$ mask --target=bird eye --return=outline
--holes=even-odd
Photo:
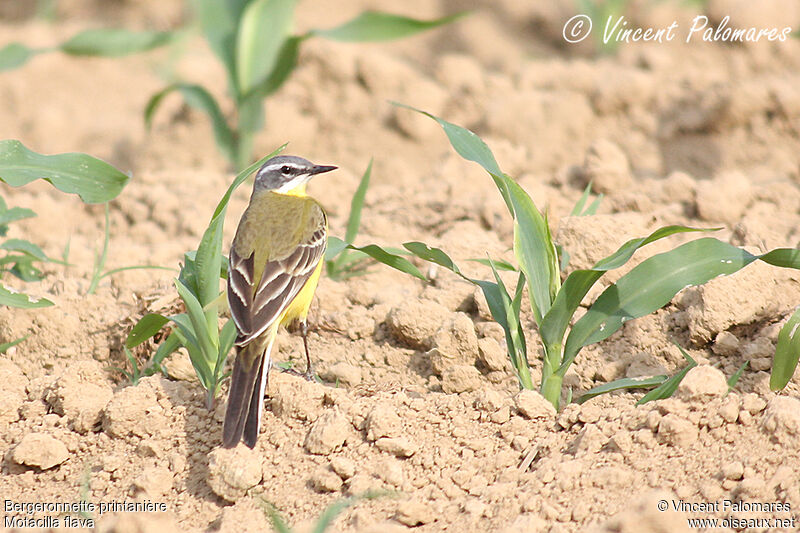
[[[286,165],[282,167],[281,168],[281,172],[284,174],[290,174],[292,170],[292,169],[290,166]]]

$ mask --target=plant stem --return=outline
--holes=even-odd
[[[234,155],[235,161],[233,161],[237,172],[238,172],[247,167],[251,163],[253,144],[253,133],[248,131],[240,130],[238,133],[234,146]]]
[[[518,374],[518,378],[521,386],[525,389],[533,390],[535,389],[527,362],[526,360],[517,370]]]
[[[546,345],[542,346],[544,351],[541,390],[542,395],[558,410],[560,399],[563,378],[558,372],[561,360],[562,345],[558,344]]]

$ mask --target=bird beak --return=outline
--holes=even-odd
[[[336,169],[339,167],[333,166],[315,165],[311,170],[310,174],[315,175],[331,171]]]

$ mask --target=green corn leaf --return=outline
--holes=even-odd
[[[790,248],[779,248],[770,251],[758,257],[758,259],[774,266],[786,268],[800,269],[800,249]]]
[[[85,203],[103,203],[114,199],[129,181],[129,177],[107,163],[85,154],[71,153],[52,155],[43,155],[30,151],[17,140],[0,140],[0,180],[14,187],[22,186],[36,179],[44,179],[63,192],[78,194]]]
[[[433,20],[422,20],[386,13],[371,11],[367,11],[360,14],[354,19],[334,28],[323,30],[312,30],[311,34],[332,40],[346,42],[382,41],[397,39],[409,36],[450,23],[468,14],[464,12]]]
[[[8,239],[0,245],[0,249],[8,251],[12,251],[21,252],[30,256],[35,259],[43,262],[48,261],[46,254],[42,251],[40,247],[35,244],[25,240],[19,239]]]
[[[587,216],[595,214],[604,196],[603,194],[599,194],[591,204],[585,210],[584,208],[591,194],[592,183],[590,182],[586,187],[582,195],[571,211],[570,216]]]
[[[575,402],[581,404],[597,396],[619,390],[635,389],[642,388],[650,388],[658,386],[664,383],[669,377],[665,375],[659,375],[650,377],[623,378],[594,387],[582,395]]]
[[[197,336],[192,322],[187,313],[183,313],[170,317],[170,320],[178,326],[173,332],[179,340],[179,344],[186,347],[189,353],[190,359],[203,386],[208,389],[210,385],[212,376],[209,358],[207,358],[200,345],[200,341]]]
[[[697,362],[680,346],[676,345],[686,360],[688,365],[671,377],[665,381],[659,386],[646,394],[637,402],[637,405],[642,405],[651,401],[669,398],[672,396],[681,382],[691,369],[697,366]]]
[[[289,36],[294,14],[295,0],[254,0],[246,6],[241,19],[236,42],[236,73],[240,94],[247,94],[267,79],[277,64],[284,42]]]
[[[36,217],[36,213],[30,209],[17,207],[6,209],[4,204],[0,208],[0,227],[7,226],[8,223],[28,218]],[[0,236],[2,236],[6,233],[3,232]]]
[[[571,212],[570,211],[570,216],[580,216],[583,209],[591,194],[591,189],[592,183],[590,182],[583,191],[582,195],[576,203]]]
[[[517,271],[518,269],[512,264],[510,262],[498,259],[488,260],[490,259],[476,258],[471,258],[466,261],[475,262],[487,266],[491,266],[492,262],[497,270],[508,271]]]
[[[411,110],[427,116],[440,124],[454,149],[464,159],[478,163],[490,174],[499,190],[511,214],[514,214],[513,207],[503,178],[503,174],[497,162],[488,146],[482,139],[469,130],[457,125],[453,124],[422,110],[401,103],[391,102],[395,106]]]
[[[528,370],[527,352],[526,343],[520,320],[520,310],[522,290],[525,284],[524,275],[521,271],[513,300],[507,290],[494,265],[490,265],[497,285],[505,314],[505,321],[508,326],[508,336],[511,340],[509,354],[511,358],[512,364],[518,376],[524,375]],[[532,383],[522,384],[526,388],[533,389]]]
[[[31,57],[38,52],[20,43],[11,43],[0,49],[0,72],[17,68],[25,64]]]
[[[339,273],[343,271],[345,267],[345,262],[351,263],[359,258],[354,258],[348,257],[348,254],[339,254],[345,249],[347,244],[352,244],[357,236],[360,227],[361,215],[371,175],[373,160],[371,159],[352,198],[350,210],[345,236],[345,242],[338,239],[332,243],[330,238],[328,244],[328,250],[326,250],[326,259],[332,261],[328,268],[333,273]]]
[[[246,180],[248,176],[258,168],[268,159],[280,152],[285,145],[253,164],[238,174],[218,204],[198,247],[194,260],[194,271],[196,278],[197,293],[202,308],[219,296],[219,278],[222,262],[222,232],[225,212],[232,193]],[[208,328],[214,327],[215,332],[217,327],[216,323],[217,317],[216,309],[207,312]]]
[[[347,248],[348,244],[347,242],[334,236],[329,236],[326,250],[325,255],[325,260],[330,261],[337,256],[344,250]]]
[[[351,206],[345,235],[345,239],[349,245],[353,243],[360,227],[361,215],[365,199],[366,192],[369,186],[373,162],[371,158],[368,166],[363,175],[351,201]]]
[[[175,279],[175,284],[179,294],[186,307],[186,313],[191,323],[192,328],[197,344],[200,348],[203,355],[210,367],[211,362],[215,361],[218,350],[218,336],[219,332],[215,323],[212,328],[208,326],[205,320],[205,314],[199,301],[191,291],[179,281]]]
[[[540,326],[540,333],[544,342],[551,344],[560,344],[572,317],[580,303],[591,288],[607,271],[618,268],[627,263],[638,249],[657,240],[679,233],[701,231],[711,231],[674,225],[660,228],[645,237],[629,240],[611,255],[598,261],[591,269],[573,271],[567,278],[556,296],[553,306],[545,316]]]
[[[211,121],[216,144],[226,158],[232,160],[234,152],[234,135],[227,122],[216,100],[206,89],[199,85],[194,84],[176,83],[165,88],[153,95],[149,100],[145,108],[144,115],[145,124],[148,129],[151,127],[153,116],[165,96],[174,91],[179,92],[183,97],[186,104],[205,113]]]
[[[70,55],[116,57],[146,51],[167,44],[172,38],[172,34],[168,32],[159,32],[147,31],[135,32],[123,29],[111,29],[106,28],[87,30],[79,33],[60,45],[60,50]]]
[[[546,218],[542,216],[527,193],[515,182],[507,176],[503,176],[513,206],[514,218],[514,251],[521,270],[525,275],[532,301],[535,320],[539,324],[550,309],[560,285],[560,269],[558,265],[558,258]]]
[[[229,74],[235,73],[235,58],[236,36],[241,15],[249,0],[230,0],[222,3],[217,0],[194,0],[192,4],[204,36],[211,49],[218,57]],[[235,88],[235,83],[231,83],[231,88]]]
[[[243,12],[250,0],[195,0],[194,3],[203,32],[211,48],[220,59],[224,65],[233,94],[240,94],[236,82],[236,37]]]
[[[588,216],[595,215],[604,197],[604,194],[599,194],[582,214],[581,216]]]
[[[237,329],[233,320],[228,320],[220,331],[219,344],[219,355],[215,367],[215,375],[218,375],[223,368],[228,354],[233,346],[238,333]]]
[[[362,247],[356,247],[348,244],[347,248],[353,250],[357,250],[362,252],[379,262],[422,280],[427,282],[427,278],[419,271],[416,266],[406,259],[396,254],[391,253],[376,245],[373,244]]]
[[[625,321],[648,314],[664,306],[681,290],[687,287],[703,284],[718,276],[732,274],[758,258],[741,249],[713,238],[703,238],[689,242],[670,251],[650,257],[637,266],[602,293],[582,318],[572,327],[565,344],[564,357],[558,374],[563,375],[582,347],[606,339],[620,328]]]
[[[54,305],[52,302],[44,298],[37,299],[0,284],[0,305],[18,308],[40,308]]]
[[[800,307],[792,315],[781,329],[779,333],[770,378],[770,389],[774,391],[780,390],[784,388],[792,378],[800,358]]]
[[[336,518],[347,508],[351,506],[359,500],[359,497],[351,497],[346,499],[336,501],[327,507],[318,518],[311,529],[311,533],[324,533],[333,523]]]
[[[26,335],[26,336],[16,339],[12,341],[0,344],[0,354],[2,354],[9,350],[10,348],[19,344],[25,341],[30,335]]]
[[[151,358],[148,367],[154,367],[160,369],[165,358],[177,350],[181,345],[178,335],[173,330],[162,343],[158,347],[156,351]]]
[[[744,370],[749,366],[749,361],[745,361],[729,379],[727,380],[728,390],[726,393],[726,395],[731,392],[736,385],[743,374]]]
[[[141,344],[158,333],[169,320],[169,318],[163,315],[155,313],[151,313],[143,316],[131,330],[126,338],[125,345],[128,348],[133,348]]]
[[[439,248],[431,247],[423,243],[414,241],[405,243],[402,245],[411,253],[424,260],[440,265],[457,274],[461,274],[460,270],[446,253]]]
[[[272,69],[267,76],[250,91],[245,98],[253,97],[258,101],[278,90],[285,82],[289,77],[297,65],[300,44],[309,36],[293,36],[285,39],[278,53]]]

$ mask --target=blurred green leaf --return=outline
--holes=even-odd
[[[770,390],[776,391],[784,388],[792,378],[800,358],[800,307],[792,315],[780,330],[776,347],[770,378]]]
[[[37,299],[0,284],[0,305],[18,308],[37,308],[48,307],[54,305],[54,303],[44,298]]]
[[[664,383],[669,377],[665,375],[656,375],[658,376],[646,377],[622,378],[594,387],[582,395],[575,402],[581,404],[597,396],[619,390],[635,389],[642,388],[650,388],[658,386]]]
[[[177,83],[165,88],[152,96],[145,107],[144,116],[145,124],[148,129],[151,127],[153,115],[165,96],[174,91],[178,91],[183,97],[186,104],[205,113],[211,121],[216,143],[218,147],[229,160],[234,156],[234,135],[227,122],[218,104],[212,95],[202,86],[193,84]]]
[[[582,195],[571,211],[570,216],[587,216],[595,214],[604,196],[603,194],[599,194],[591,204],[585,210],[584,208],[592,192],[592,183],[590,182],[586,187]]]
[[[236,79],[236,38],[241,17],[244,10],[250,0],[194,0],[194,6],[197,11],[203,32],[211,48],[221,60],[228,76],[229,84],[233,94],[240,94]]]
[[[286,39],[282,45],[274,65],[268,76],[260,83],[255,86],[246,97],[254,97],[260,99],[270,95],[281,87],[289,77],[296,66],[300,43],[306,39],[306,36],[294,36]]]
[[[237,34],[236,57],[236,72],[240,94],[247,94],[267,79],[278,62],[284,42],[289,36],[294,14],[295,0],[254,0],[245,7]]]
[[[30,209],[17,207],[6,209],[4,201],[0,197],[0,236],[5,236],[7,229],[7,225],[8,223],[24,219],[36,217],[36,213]]]
[[[29,150],[17,140],[1,140],[0,145],[0,180],[14,187],[22,186],[36,179],[44,179],[63,192],[78,194],[85,203],[103,203],[115,198],[129,181],[129,177],[107,163],[85,154],[71,153],[52,155],[41,155]]]
[[[168,323],[169,318],[163,315],[156,313],[151,313],[143,316],[131,330],[126,339],[125,344],[126,348],[133,348],[141,344],[155,335]]]
[[[727,381],[728,389],[726,395],[731,392],[738,382],[742,375],[744,371],[749,365],[749,361],[745,361],[737,370]]]
[[[393,14],[371,11],[365,11],[353,19],[335,28],[320,30],[312,30],[311,34],[336,41],[349,42],[380,41],[397,39],[409,36],[453,22],[468,13],[464,12],[433,20],[421,20]]]
[[[71,55],[115,57],[146,51],[166,44],[171,40],[172,34],[168,32],[161,32],[145,31],[137,32],[121,29],[102,28],[87,30],[79,33],[60,45],[60,49],[64,52]]]
[[[31,57],[37,53],[36,51],[20,43],[11,43],[0,49],[0,72],[15,69],[25,64]]]
[[[48,259],[40,247],[35,244],[25,240],[19,239],[9,239],[0,245],[0,249],[8,251],[15,251],[22,252],[29,255],[39,261],[48,261]]]
[[[0,344],[0,354],[2,354],[12,347],[17,345],[25,341],[30,335],[26,335],[26,336],[16,339],[12,341]]]
[[[673,395],[680,383],[692,368],[697,367],[697,363],[681,346],[676,345],[687,362],[687,366],[665,381],[659,386],[646,394],[637,402],[637,405],[642,405],[651,401],[669,398]]]

